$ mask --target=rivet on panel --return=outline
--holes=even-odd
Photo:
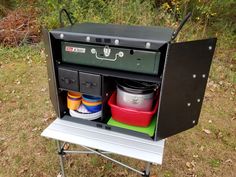
[[[197,121],[193,120],[192,123],[195,124],[196,122]]]
[[[86,38],[87,43],[88,42],[90,42],[90,37],[88,35]]]
[[[196,78],[197,77],[196,74],[192,74],[194,75],[191,77]]]
[[[191,103],[187,103],[187,106],[190,107],[191,105]]]
[[[150,48],[151,47],[151,43],[149,42],[146,43],[146,48]]]
[[[63,39],[64,38],[64,34],[60,34],[60,38]]]
[[[212,46],[209,46],[208,49],[211,50],[212,50]]]
[[[204,74],[202,74],[202,78],[205,78],[207,76]]]
[[[199,99],[197,99],[198,104],[201,100]]]
[[[114,41],[115,45],[119,45],[119,40],[117,39]]]
[[[110,94],[106,93],[106,97],[107,96]]]

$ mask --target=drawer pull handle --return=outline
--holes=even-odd
[[[96,58],[100,60],[112,61],[116,61],[118,57],[122,58],[124,56],[124,52],[121,51],[115,54],[115,58],[107,58],[99,57],[97,53],[96,49],[92,48],[91,51],[92,54],[95,54]]]
[[[83,82],[82,85],[83,85],[87,88],[97,87],[95,86],[98,84],[95,83],[87,82]]]

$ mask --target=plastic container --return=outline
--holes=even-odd
[[[94,106],[90,106],[84,105],[84,106],[88,111],[92,113],[97,113],[95,112],[101,111],[102,105],[101,104]]]
[[[89,102],[83,99],[82,98],[82,103],[87,106],[96,106],[100,104],[102,104],[102,102],[101,101],[95,102]]]
[[[67,105],[68,109],[75,110],[77,110],[81,103],[81,94],[78,92],[68,92],[67,97]]]
[[[79,110],[70,110],[69,112],[72,117],[84,119],[89,120],[94,120],[100,118],[102,115],[102,111],[99,111],[95,113],[92,113],[88,112],[88,111],[84,106],[82,103],[79,108],[77,109]]]
[[[117,121],[120,122],[130,125],[136,126],[147,127],[150,123],[152,119],[152,118],[157,111],[158,107],[158,101],[156,101],[155,105],[152,109],[151,111],[139,111],[127,108],[125,108],[117,106],[116,101],[116,92],[114,92],[110,98],[108,102],[108,103],[111,108],[111,110],[112,118]]]
[[[97,102],[101,101],[101,97],[97,97],[83,94],[82,96],[83,100],[87,101],[88,102]]]

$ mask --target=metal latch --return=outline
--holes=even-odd
[[[105,57],[109,57],[110,53],[111,53],[111,48],[110,50],[109,46],[105,46],[103,50],[104,54]]]

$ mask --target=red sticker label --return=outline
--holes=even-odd
[[[84,48],[80,48],[76,47],[66,46],[65,49],[65,51],[69,52],[80,53],[85,53],[86,49]]]

